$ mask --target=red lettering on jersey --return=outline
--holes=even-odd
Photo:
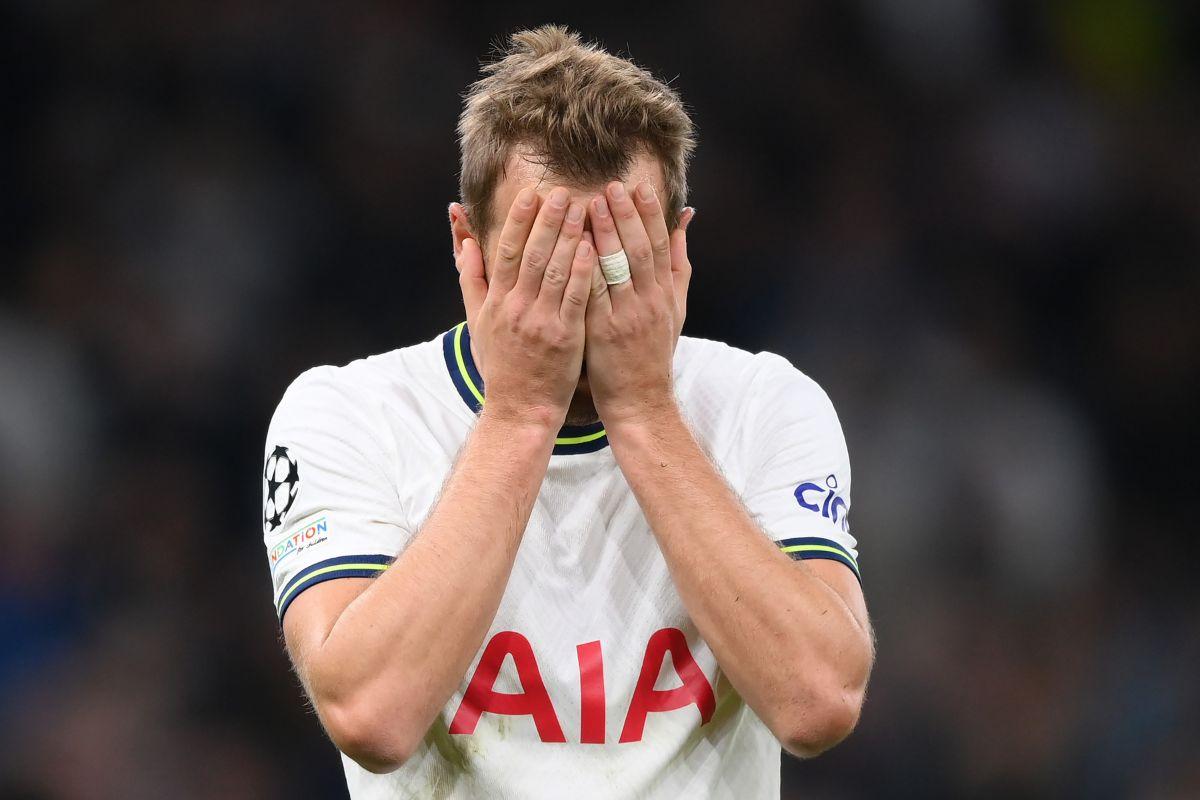
[[[653,633],[647,646],[640,675],[629,708],[619,741],[623,743],[641,741],[648,713],[675,710],[694,703],[700,711],[702,725],[708,722],[714,713],[716,704],[713,690],[705,675],[696,663],[689,649],[683,632],[675,628],[666,628]],[[656,690],[654,686],[669,650],[675,670],[683,684],[671,690]]]
[[[530,644],[522,634],[511,631],[503,631],[496,634],[488,643],[449,729],[450,734],[473,734],[482,713],[487,712],[508,715],[532,715],[541,740],[545,742],[566,742],[565,737],[546,689],[535,657]],[[512,655],[523,691],[520,695],[496,692],[493,687],[505,655]]]
[[[605,693],[601,644],[598,640],[576,646],[579,668],[581,692],[581,708],[580,737],[581,743],[592,743],[603,744],[605,740]]]

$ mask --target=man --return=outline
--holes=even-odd
[[[351,797],[778,797],[780,745],[799,756],[815,755],[845,738],[858,719],[872,658],[872,640],[847,523],[850,473],[845,445],[834,410],[821,389],[776,355],[749,354],[718,343],[680,337],[691,270],[686,248],[685,170],[694,132],[677,94],[646,72],[556,26],[515,34],[509,50],[470,90],[460,123],[463,204],[450,205],[451,228],[467,320],[432,341],[352,363],[305,372],[285,393],[268,434],[264,525],[277,605],[290,654],[319,717],[342,754]]]

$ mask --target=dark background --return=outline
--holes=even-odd
[[[0,798],[308,798],[344,796],[340,763],[304,704],[281,649],[259,523],[262,440],[275,402],[299,371],[429,339],[461,318],[445,212],[456,191],[458,102],[493,40],[526,25],[564,21],[673,80],[693,110],[701,141],[693,172],[693,284],[687,333],[783,353],[827,388],[839,410],[855,467],[853,525],[879,641],[879,658],[861,727],[849,741],[816,762],[784,762],[784,798],[1200,798],[1200,624],[1195,577],[1200,283],[1199,7],[1142,0],[1051,2],[884,0],[827,3],[547,4],[522,10],[380,2],[21,2],[0,5],[2,69],[0,387]]]

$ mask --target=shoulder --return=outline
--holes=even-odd
[[[832,404],[826,392],[818,383],[795,366],[785,357],[766,351],[754,353],[718,341],[689,337],[680,337],[675,366],[680,393],[686,402],[696,401],[704,405],[716,404],[728,411],[745,412],[756,407],[780,405],[817,412],[832,411]]]
[[[271,426],[316,424],[341,430],[350,428],[373,427],[372,423],[391,416],[404,417],[406,411],[416,413],[422,405],[428,405],[442,388],[438,381],[448,384],[441,362],[441,336],[432,340],[355,360],[343,365],[320,365],[302,372],[286,389],[274,413]]]

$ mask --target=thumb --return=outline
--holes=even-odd
[[[456,260],[456,264],[459,272],[459,281],[468,321],[474,321],[487,295],[488,285],[485,275],[482,252],[474,238],[466,238],[462,242],[461,251]]]

